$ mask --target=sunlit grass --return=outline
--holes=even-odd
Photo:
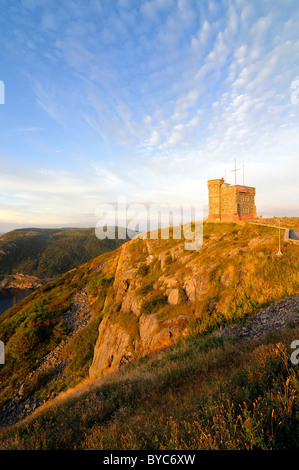
[[[260,343],[234,343],[230,341],[201,339],[194,340],[175,347],[156,358],[133,365],[125,371],[97,381],[68,394],[60,401],[32,417],[25,422],[0,433],[0,444],[3,449],[105,449],[186,450],[199,449],[203,450],[284,449],[298,448],[299,379],[298,368],[290,362],[290,343],[299,333],[299,329],[288,329],[284,334],[269,342]]]
[[[36,375],[33,382],[27,384],[26,398],[46,395],[52,391],[66,391],[87,378],[98,334],[98,328],[103,318],[109,316],[109,321],[129,333],[133,360],[121,385],[117,378],[109,380],[95,412],[83,409],[78,401],[66,404],[60,416],[52,411],[55,421],[47,420],[47,427],[41,417],[34,424],[34,441],[25,444],[21,437],[24,430],[14,435],[22,446],[51,448],[55,444],[61,447],[83,448],[108,445],[110,435],[115,437],[114,446],[138,446],[142,448],[164,448],[175,445],[208,448],[237,447],[248,445],[259,448],[277,446],[276,434],[270,431],[270,422],[267,437],[259,430],[248,442],[239,436],[250,434],[247,424],[262,420],[252,413],[258,408],[247,408],[236,397],[236,390],[229,386],[224,391],[225,400],[218,403],[212,392],[219,384],[219,373],[224,379],[242,382],[247,361],[253,360],[249,350],[223,341],[212,334],[215,329],[230,323],[244,323],[248,317],[271,302],[299,292],[299,246],[282,244],[283,257],[277,257],[277,229],[266,227],[204,223],[204,243],[201,250],[189,253],[182,251],[182,240],[134,240],[128,243],[125,253],[135,284],[134,290],[126,293],[140,304],[140,313],[122,307],[123,298],[117,296],[117,274],[121,250],[104,255],[64,275],[40,289],[0,317],[0,335],[6,346],[6,365],[1,371],[1,389],[7,386],[3,402],[15,393],[14,385],[28,376],[45,355],[67,337],[68,333],[64,315],[72,305],[73,295],[85,288],[90,306],[91,320],[85,328],[71,340],[63,353],[68,365],[58,383],[51,384],[52,370]],[[173,322],[180,332],[177,347],[154,358],[142,358],[142,350],[134,348],[140,339],[139,323],[140,315],[156,314],[157,332]],[[259,395],[250,394],[253,389],[245,380],[244,401],[248,407],[247,398],[261,407],[266,403],[257,400]],[[166,286],[168,281],[178,289],[178,303],[170,306]],[[190,300],[187,294],[186,279],[194,279],[195,300]],[[234,411],[235,421],[220,424],[220,411],[224,406],[226,417]],[[75,435],[73,412],[82,428],[77,439]],[[254,358],[255,366],[265,383],[270,373],[266,366],[264,376]],[[222,441],[212,433],[216,422],[223,435]],[[114,379],[120,387],[120,395],[111,387]],[[151,429],[145,421],[151,408]],[[197,282],[203,282],[203,293],[199,295]],[[269,389],[269,403],[273,402],[272,383]],[[99,392],[94,389],[92,402],[98,400]],[[232,367],[236,373],[236,378],[228,378]],[[60,425],[64,433],[63,438],[57,434]],[[49,437],[48,429],[53,425],[53,436]],[[243,363],[236,359],[241,350]],[[127,387],[128,395],[123,395],[122,387]],[[215,405],[215,416],[208,415]],[[159,255],[164,252],[164,265]],[[204,403],[204,411],[197,403]],[[258,243],[249,245],[253,238]],[[279,382],[282,389],[287,383]],[[193,390],[198,399],[192,398]],[[236,414],[240,407],[240,419]],[[288,383],[294,385],[293,377]],[[253,376],[255,387],[257,376]]]

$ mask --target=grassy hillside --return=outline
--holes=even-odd
[[[262,342],[250,342],[236,343],[230,339],[224,340],[209,335],[204,338],[193,337],[158,356],[130,365],[126,370],[83,386],[64,395],[51,406],[45,407],[20,424],[9,429],[0,431],[0,445],[2,449],[49,450],[275,450],[298,449],[299,380],[298,367],[290,362],[290,345],[292,340],[299,337],[299,329],[288,328],[283,334],[269,336]]]
[[[112,252],[106,253],[59,277],[19,303],[0,317],[0,338],[5,344],[6,364],[0,368],[0,419],[7,424],[20,420],[61,392],[66,392],[89,378],[91,369],[98,374],[99,380],[91,390],[83,389],[60,406],[56,406],[27,424],[14,427],[2,434],[3,448],[112,448],[174,448],[275,448],[298,444],[298,435],[293,431],[298,417],[298,371],[288,360],[290,340],[299,335],[296,326],[279,339],[268,338],[268,343],[239,344],[213,334],[217,330],[232,323],[242,324],[261,308],[276,300],[296,294],[299,286],[299,247],[282,242],[282,257],[277,256],[277,228],[226,223],[204,223],[204,245],[198,251],[184,251],[184,240],[156,240],[136,239],[128,242]]]
[[[262,218],[255,221],[249,222],[254,224],[255,223],[267,225],[273,225],[279,227],[279,223],[281,227],[294,229],[298,229],[299,227],[299,217],[293,217],[289,216],[291,217],[280,217]]]
[[[83,229],[46,229],[30,228],[28,229],[20,229],[14,230],[5,234],[0,237],[0,274],[12,274],[21,273],[27,275],[35,276],[39,278],[49,278],[63,273],[107,251],[113,250],[122,244],[125,240],[112,240],[108,239],[100,240],[95,236],[95,232],[93,228]]]

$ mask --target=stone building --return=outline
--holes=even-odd
[[[256,218],[255,193],[255,188],[243,185],[231,185],[225,182],[223,178],[219,179],[208,180],[209,200],[209,213],[208,220],[244,220]]]

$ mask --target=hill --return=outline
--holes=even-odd
[[[290,342],[298,336],[298,313],[299,247],[282,242],[283,256],[277,256],[277,228],[229,223],[204,223],[204,244],[198,251],[184,251],[184,240],[134,239],[113,251],[100,256],[50,282],[0,316],[0,339],[5,343],[6,363],[0,370],[1,426],[13,425],[0,433],[4,448],[112,448],[134,449],[231,448],[277,448],[298,445],[298,434],[291,435],[298,424],[298,370],[289,360]],[[252,324],[244,330],[249,337],[248,342],[239,342],[236,328],[244,326],[252,319]],[[275,307],[272,313],[259,310],[269,308],[272,303],[286,297],[285,304]],[[255,335],[256,324],[264,325]],[[279,333],[283,327],[287,327],[286,333]],[[25,424],[16,424],[27,417]]]
[[[279,227],[279,223],[282,228],[296,229],[299,229],[299,217],[293,217],[289,216],[291,217],[279,217],[265,218],[261,218],[256,221],[251,221],[249,222],[253,224],[255,223]]]
[[[91,228],[83,229],[74,228],[72,229],[50,229],[29,228],[14,230],[5,234],[0,237],[0,275],[13,274],[21,274],[41,278],[51,278],[64,273],[89,260],[103,253],[113,250],[127,240],[109,239],[99,240],[95,235],[95,230]]]

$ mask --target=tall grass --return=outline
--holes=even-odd
[[[214,351],[228,352],[210,333],[221,325],[244,322],[246,318],[270,302],[295,293],[299,289],[298,246],[282,244],[283,257],[277,257],[277,228],[228,224],[208,224],[204,225],[204,244],[202,249],[187,255],[180,250],[181,240],[136,240],[129,242],[125,251],[126,261],[137,279],[135,292],[130,290],[129,294],[139,299],[141,304],[141,314],[156,314],[159,328],[165,328],[164,322],[173,322],[185,334],[187,327],[190,338],[182,346],[184,337],[180,339],[180,360],[177,353],[172,351],[173,357],[163,355],[165,368],[157,380],[156,375],[158,367],[154,361],[150,363],[154,369],[153,373],[145,368],[146,377],[150,377],[148,382],[141,378],[138,387],[133,380],[132,388],[143,396],[154,393],[151,388],[154,381],[157,391],[163,395],[168,386],[166,380],[174,373],[178,376],[183,373],[192,391],[193,377],[188,375],[188,370],[194,370],[197,353],[201,354],[212,345],[219,347]],[[63,313],[70,307],[72,297],[77,290],[86,289],[90,303],[92,318],[86,327],[70,341],[64,356],[69,362],[61,381],[52,385],[59,391],[73,387],[87,377],[102,318],[108,315],[112,323],[116,323],[130,334],[132,350],[139,337],[139,317],[130,312],[122,312],[122,299],[115,300],[115,282],[121,251],[106,254],[62,276],[39,290],[0,317],[0,335],[6,346],[7,361],[1,372],[1,390],[8,386],[4,400],[15,395],[14,387],[17,382],[24,380],[49,351],[67,337],[68,333]],[[177,305],[169,305],[166,287],[168,281],[174,281],[180,293]],[[40,382],[35,382],[36,390],[28,388],[28,394],[42,393],[51,377],[50,371],[48,376],[40,376]],[[190,301],[187,296],[186,278],[194,282],[195,301]],[[105,423],[97,420],[99,426],[113,425],[115,419],[105,414]],[[124,417],[132,419],[131,412],[135,407],[125,405]],[[105,402],[103,406],[113,409],[117,416],[122,414],[112,403]],[[164,252],[167,261],[162,269],[158,254]],[[266,239],[260,244],[247,244],[255,237]],[[155,440],[147,441],[142,437],[145,446],[155,445]],[[143,409],[143,402],[138,399],[135,404]],[[170,252],[179,257],[172,262]],[[88,428],[83,426],[87,443]],[[155,254],[149,261],[149,250]],[[204,286],[201,292],[198,286],[201,281]],[[209,363],[210,357],[207,351],[205,360]],[[146,367],[147,362],[141,361],[142,367]],[[163,419],[157,410],[158,419]],[[172,421],[177,416],[172,413]],[[214,383],[212,375],[209,380]],[[26,356],[25,364],[22,356]],[[225,365],[230,369],[228,361]]]
[[[190,450],[194,449],[207,450],[229,449],[233,450],[298,449],[299,382],[298,367],[290,362],[290,342],[299,335],[299,328],[290,330],[270,341],[237,343],[209,336],[188,341],[155,358],[129,366],[125,371],[74,391],[59,402],[21,424],[0,432],[0,446],[4,449],[101,449]]]

